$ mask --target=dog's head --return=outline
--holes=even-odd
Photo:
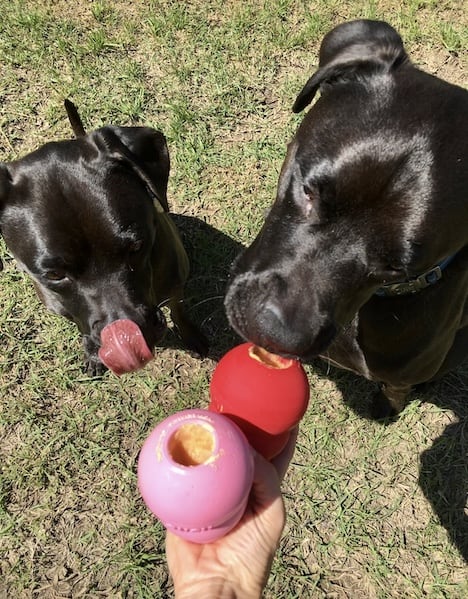
[[[420,71],[410,63],[398,34],[387,23],[362,20],[343,24],[331,31],[322,42],[319,67],[299,95],[293,108],[297,112],[306,107],[320,89],[320,98],[307,114],[289,148],[280,176],[276,199],[256,240],[235,262],[226,300],[226,309],[232,326],[244,337],[273,351],[306,358],[319,354],[383,284],[419,275],[468,243],[467,161],[468,93]]]
[[[19,265],[31,276],[40,297],[49,309],[74,321],[84,337],[91,369],[98,364],[97,351],[101,343],[101,330],[111,322],[120,321],[113,343],[128,353],[123,369],[131,370],[141,356],[146,355],[165,332],[165,320],[158,306],[176,283],[160,279],[161,273],[166,279],[178,276],[165,267],[167,235],[161,234],[159,218],[168,208],[166,194],[169,171],[169,157],[164,135],[148,127],[119,127],[107,126],[86,135],[82,130],[77,139],[48,143],[20,160],[0,166],[0,227],[6,243]]]

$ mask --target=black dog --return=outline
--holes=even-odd
[[[118,374],[139,368],[152,357],[151,350],[166,332],[166,322],[160,307],[169,304],[172,318],[187,346],[204,356],[207,350],[206,340],[188,318],[183,307],[183,289],[188,273],[188,260],[176,229],[170,218],[166,194],[169,171],[169,154],[163,134],[148,127],[104,127],[86,135],[77,111],[71,102],[66,101],[65,106],[77,139],[49,143],[18,161],[0,165],[0,227],[6,243],[20,265],[32,278],[39,297],[49,309],[74,321],[83,335],[87,369],[90,374],[100,374],[104,369],[103,362]]]
[[[398,33],[384,22],[363,20],[341,24],[325,37],[321,46],[319,67],[296,99],[293,110],[298,113],[310,103],[319,89],[322,94],[305,118],[288,149],[278,185],[277,198],[256,240],[235,263],[225,303],[231,325],[244,337],[272,351],[307,360],[319,355],[333,364],[355,372],[382,384],[373,404],[374,417],[386,417],[400,412],[413,385],[435,379],[460,363],[468,354],[468,92],[423,72],[410,63]]]

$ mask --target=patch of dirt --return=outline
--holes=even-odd
[[[421,48],[416,47],[411,54],[411,58],[418,67],[426,71],[451,83],[464,87],[468,86],[467,68],[468,70],[468,52],[463,59],[454,55],[442,48],[427,49],[427,47]]]

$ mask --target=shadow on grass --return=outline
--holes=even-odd
[[[441,523],[448,532],[450,540],[458,549],[464,560],[468,562],[468,508],[467,504],[468,494],[468,365],[458,369],[427,390],[428,401],[441,408],[451,410],[459,420],[447,426],[442,435],[435,440],[432,446],[421,454],[419,483],[426,497],[431,503]]]
[[[190,261],[190,275],[186,288],[185,298],[188,312],[193,322],[199,326],[208,338],[210,344],[209,357],[217,361],[232,347],[241,340],[229,326],[224,309],[224,297],[229,275],[230,267],[234,259],[244,247],[225,234],[198,218],[179,214],[171,214],[173,219],[180,233]],[[168,335],[163,344],[172,347],[184,348],[183,343],[174,335]]]
[[[458,421],[447,426],[442,435],[435,439],[431,447],[423,452],[420,457],[419,484],[425,496],[432,506],[442,526],[447,530],[450,540],[460,553],[464,560],[468,562],[468,510],[467,506],[468,490],[468,364],[460,367],[437,382],[427,385],[418,391],[418,398],[425,402],[431,403],[444,410],[451,410]],[[372,397],[378,388],[370,382],[351,373],[334,368],[321,361],[313,363],[316,372],[333,380],[342,393],[344,402],[361,417],[371,419],[369,408]],[[392,424],[397,426],[398,418],[381,423],[385,426]]]

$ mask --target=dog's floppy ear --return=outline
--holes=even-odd
[[[127,161],[143,181],[161,206],[164,211],[169,212],[167,197],[167,188],[170,166],[169,154],[165,137],[160,131],[147,127],[119,127],[110,126],[102,128],[95,132],[104,142],[108,150],[117,158]]]
[[[108,126],[96,131],[95,135],[101,137],[107,150],[114,153],[118,158],[125,159],[129,162],[135,171],[144,181],[164,211],[169,212],[167,200],[167,186],[170,166],[168,149],[164,135],[158,131],[148,127],[118,127]],[[87,135],[76,106],[69,99],[65,99],[64,104],[69,120],[76,137],[82,137]]]
[[[7,196],[12,182],[11,174],[6,163],[0,162],[0,210],[3,206],[3,203]]]
[[[12,185],[12,176],[9,168],[6,163],[0,162],[0,224],[1,222],[1,215],[7,201],[8,196]]]
[[[1,232],[2,213],[6,203],[12,182],[11,174],[6,164],[4,163],[0,163],[0,234]],[[4,269],[3,268],[3,264],[0,258],[0,270]]]
[[[321,45],[319,57],[319,69],[308,81],[298,96],[293,106],[293,111],[297,113],[303,110],[312,100],[321,85],[341,81],[356,79],[370,73],[389,71],[399,66],[408,60],[401,37],[390,25],[382,21],[375,21],[363,19],[344,23],[331,30],[324,38]]]

